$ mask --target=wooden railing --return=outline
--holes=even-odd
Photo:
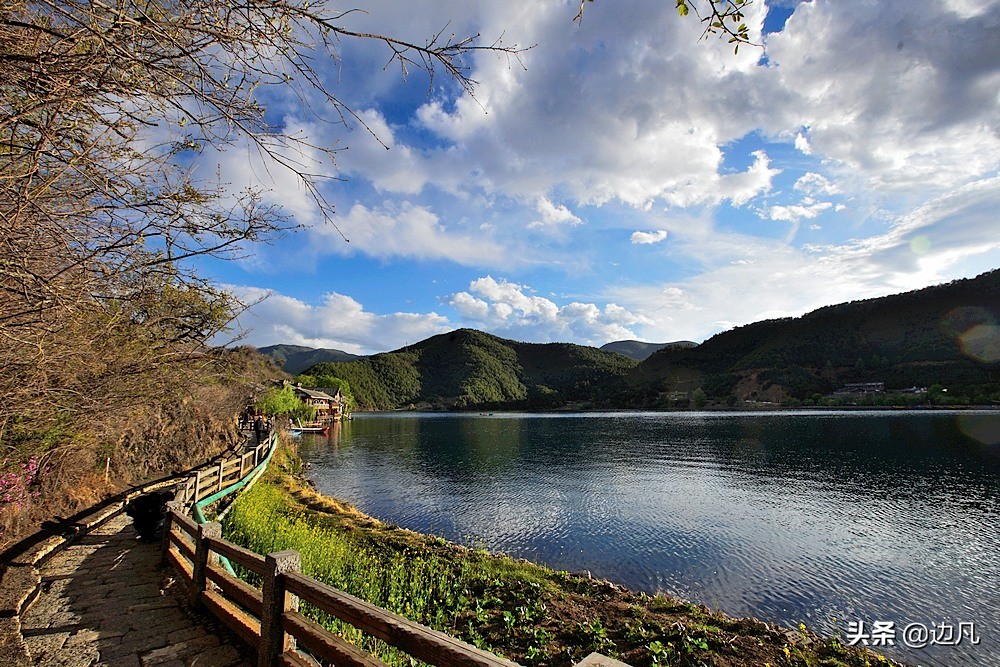
[[[241,481],[259,466],[269,456],[276,441],[273,435],[266,441],[247,451],[240,456],[223,460],[218,463],[201,468],[177,484],[174,500],[187,508]]]
[[[300,599],[423,662],[444,667],[518,667],[515,663],[373,605],[301,574],[300,557],[296,551],[284,551],[262,556],[222,539],[220,523],[198,523],[186,514],[188,508],[240,482],[270,455],[273,439],[236,459],[222,462],[179,483],[174,502],[169,503],[163,539],[163,561],[170,563],[189,586],[191,603],[209,611],[258,652],[258,667],[304,667],[316,664],[316,659],[342,667],[386,667],[384,663],[298,612]],[[260,577],[263,585],[258,589],[233,575],[219,564],[222,558]],[[250,454],[257,463],[250,465]]]

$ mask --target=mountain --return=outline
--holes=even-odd
[[[620,394],[609,398],[610,404],[643,407],[667,406],[680,400],[687,405],[686,394],[700,389],[709,401],[816,401],[847,383],[882,382],[887,391],[938,386],[951,401],[981,403],[1000,398],[1000,269],[976,277],[887,297],[857,301],[821,308],[801,317],[762,321],[718,334],[692,349],[661,349],[631,371]]]
[[[317,349],[304,346],[280,344],[258,348],[259,352],[271,358],[286,372],[293,375],[300,374],[305,370],[319,363],[326,362],[343,362],[356,360],[362,357],[334,349]]]
[[[438,409],[549,409],[562,407],[641,408],[684,407],[709,403],[731,405],[741,401],[817,404],[830,402],[828,396],[848,383],[881,383],[887,392],[921,388],[912,394],[914,402],[1000,403],[1000,274],[1000,269],[980,276],[907,293],[824,307],[800,317],[761,321],[718,334],[699,345],[683,342],[667,344],[640,362],[614,350],[642,354],[648,344],[628,340],[609,344],[602,349],[562,343],[536,344],[516,342],[466,328],[440,335],[395,351],[347,361],[319,363],[308,370],[311,375],[331,375],[349,382],[360,409],[388,409],[413,405]]]
[[[570,403],[578,404],[600,399],[605,392],[620,385],[625,376],[638,362],[620,354],[568,343],[531,344],[507,340],[475,330],[462,329],[433,337],[402,349],[348,362],[321,363],[307,370],[310,375],[331,375],[348,381],[360,409],[389,409],[413,405],[443,409],[507,409],[558,408]]]
[[[697,343],[690,341],[678,341],[660,344],[656,343],[649,343],[634,340],[618,341],[606,343],[598,349],[619,353],[629,357],[638,361],[642,361],[646,359],[654,353],[666,347],[677,348],[688,348],[697,346]]]

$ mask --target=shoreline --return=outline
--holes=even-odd
[[[993,412],[1000,411],[1000,405],[937,405],[929,404],[907,405],[785,405],[778,403],[759,402],[734,405],[707,405],[700,407],[639,408],[631,407],[591,407],[569,406],[536,409],[522,408],[487,407],[466,409],[434,409],[430,404],[424,403],[382,410],[370,410],[355,408],[350,414],[423,412],[421,413],[479,414],[490,412],[501,414],[521,413],[532,414],[564,414],[604,412],[627,413],[725,412],[815,411],[900,411],[957,412],[974,411]]]
[[[437,628],[526,665],[566,666],[595,650],[638,667],[666,665],[710,665],[722,667],[760,667],[764,665],[822,665],[854,667],[901,664],[871,651],[843,645],[837,638],[821,637],[804,627],[790,630],[752,618],[733,618],[709,608],[662,595],[650,596],[607,581],[555,570],[529,561],[461,546],[435,536],[418,533],[380,521],[339,500],[317,493],[304,474],[302,460],[287,447],[263,480],[258,494],[267,501],[253,501],[263,508],[237,518],[247,524],[268,525],[274,532],[281,521],[320,531],[339,543],[355,544],[362,552],[387,554],[406,579],[429,566],[431,578],[456,576],[453,587],[433,594],[451,600],[443,615],[434,609],[422,610],[414,620],[436,627],[420,614],[429,614]],[[421,596],[419,590],[389,596],[389,601]]]

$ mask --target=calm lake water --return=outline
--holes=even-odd
[[[313,466],[310,475],[321,492],[350,502],[367,513],[411,529],[545,563],[560,570],[583,571],[647,592],[663,591],[739,616],[754,616],[791,627],[803,622],[820,633],[847,635],[848,621],[895,623],[897,645],[884,650],[889,656],[924,665],[1000,665],[1000,412],[818,412],[796,411],[765,413],[622,413],[550,415],[359,414],[326,437],[304,438],[299,451]],[[980,642],[915,649],[903,645],[903,627],[912,624],[973,623]]]

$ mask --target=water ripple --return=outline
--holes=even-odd
[[[925,665],[1000,665],[1000,603],[994,591],[1000,576],[997,548],[1000,543],[1000,458],[994,448],[967,435],[969,418],[996,432],[1000,414],[786,413],[782,414],[706,413],[661,414],[360,416],[325,439],[305,439],[301,448],[320,490],[358,505],[362,510],[406,527],[540,561],[557,568],[590,572],[647,592],[666,591],[740,616],[752,615],[793,627],[801,622],[829,634],[845,632],[847,621],[894,621],[900,629],[908,623],[975,622],[983,638],[979,646],[889,649],[889,655]]]

